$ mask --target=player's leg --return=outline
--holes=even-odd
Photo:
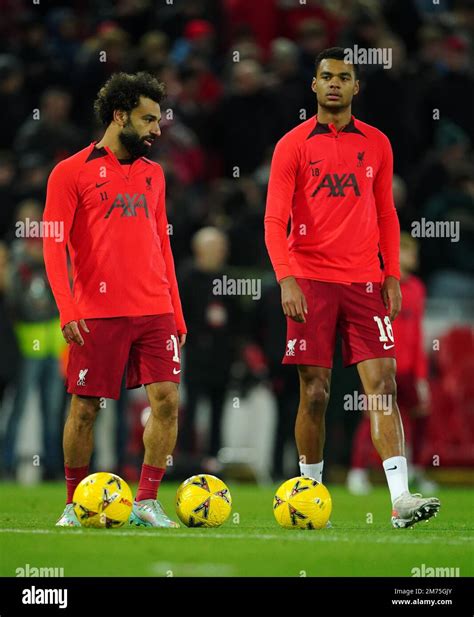
[[[63,440],[64,461],[67,468],[81,468],[88,467],[93,449],[93,429],[100,406],[100,399],[97,397],[86,397],[73,395],[71,401],[70,409],[66,421],[64,429]],[[72,501],[72,498],[67,502]]]
[[[325,437],[325,414],[329,398],[331,369],[335,346],[337,319],[339,308],[340,292],[337,285],[323,282],[297,278],[297,281],[306,298],[308,310],[305,323],[298,323],[287,317],[287,346],[283,362],[285,364],[297,364],[300,387],[300,399],[295,427],[295,434],[300,460],[300,470],[302,475],[313,477],[318,481],[322,481],[323,461],[323,452]]]
[[[323,454],[325,439],[325,414],[329,400],[331,369],[315,366],[298,366],[300,385],[300,399],[295,426],[295,435],[299,457],[301,474],[322,481],[323,465]]]
[[[63,513],[57,522],[55,526],[79,526],[80,524],[74,512],[72,503],[75,489],[78,485],[89,473],[89,464],[93,449],[93,428],[100,405],[100,399],[96,397],[85,397],[73,395],[71,401],[70,409],[65,424],[63,438],[64,462],[67,496],[66,505]]]
[[[395,356],[395,343],[389,315],[383,302],[380,283],[355,283],[342,288],[342,297],[339,324],[343,340],[343,355],[345,367],[356,363],[368,400],[371,418],[371,430],[373,443],[382,459],[393,505],[392,524],[396,527],[408,527],[421,520],[433,516],[439,508],[439,501],[435,498],[424,499],[409,493],[403,428],[396,399],[397,392],[395,378],[396,367]]]
[[[132,318],[132,343],[127,370],[127,388],[133,388],[145,383],[151,410],[143,435],[145,452],[138,489],[130,519],[130,524],[149,527],[178,527],[179,525],[168,518],[157,499],[159,487],[164,475],[167,464],[176,444],[178,428],[178,409],[179,405],[178,386],[181,372],[178,339],[173,314],[167,314]]]
[[[179,402],[178,389],[178,384],[171,382],[152,383],[145,386],[151,408],[151,412],[144,430],[143,439],[145,449],[144,464],[165,469],[176,443],[178,427],[178,406]]]
[[[145,385],[151,409],[151,412],[144,430],[143,438],[145,453],[138,489],[129,523],[138,526],[169,527],[180,527],[177,523],[168,518],[157,499],[159,487],[165,473],[167,464],[176,444],[178,427],[178,409],[179,401],[177,384],[170,382],[162,382]]]
[[[93,448],[93,428],[100,406],[100,400],[107,398],[118,399],[126,361],[130,347],[128,318],[110,318],[106,319],[88,319],[87,324],[89,331],[84,337],[84,346],[72,344],[67,369],[67,392],[73,395],[63,434],[63,443],[67,498],[66,509],[57,523],[58,527],[80,525],[73,512],[72,502],[74,491],[80,481],[88,475]]]
[[[395,457],[404,458],[404,464],[399,467],[400,492],[408,490],[408,483],[406,469],[404,434],[400,414],[396,400],[396,384],[395,380],[396,364],[394,358],[380,358],[378,359],[369,359],[357,364],[357,368],[367,397],[370,415],[372,442],[383,461]],[[394,487],[394,493],[398,491],[399,487]]]
[[[394,358],[378,358],[363,361],[356,364],[368,399],[368,405],[370,410],[372,441],[382,459],[393,506],[392,523],[394,527],[408,527],[419,521],[427,519],[436,514],[439,508],[439,500],[435,498],[423,498],[409,493],[408,480],[407,460],[405,456],[405,449],[403,427],[396,399],[396,384],[395,380],[396,364]]]

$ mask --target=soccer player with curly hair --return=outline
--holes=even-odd
[[[125,369],[127,389],[144,386],[152,409],[143,434],[145,453],[138,490],[129,523],[140,526],[177,527],[177,523],[169,519],[157,499],[158,488],[177,439],[178,391],[181,370],[180,349],[185,343],[186,331],[176,279],[165,206],[165,179],[161,166],[147,157],[154,140],[160,136],[161,103],[164,96],[164,84],[144,72],[135,74],[116,73],[101,87],[94,105],[97,116],[106,128],[102,139],[57,164],[49,176],[44,223],[61,223],[61,237],[44,237],[44,254],[48,278],[58,306],[64,339],[71,345],[67,374],[67,391],[73,395],[63,438],[67,499],[65,508],[57,526],[78,526],[79,522],[73,510],[72,499],[76,486],[87,474],[93,447],[93,429],[103,398],[118,399]],[[73,286],[69,285],[67,252],[72,264]]]

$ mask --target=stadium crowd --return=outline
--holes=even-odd
[[[284,348],[284,321],[280,311],[278,290],[263,241],[263,219],[270,162],[274,145],[283,134],[316,112],[316,100],[310,88],[316,54],[328,46],[392,49],[392,67],[362,65],[361,92],[353,109],[356,117],[381,129],[390,139],[394,152],[394,196],[402,229],[412,233],[414,221],[460,221],[462,231],[456,243],[443,238],[419,237],[420,273],[430,297],[474,299],[474,144],[473,0],[443,0],[442,7],[428,0],[258,0],[88,0],[56,1],[0,0],[0,103],[4,120],[0,137],[0,406],[9,385],[14,392],[11,411],[1,405],[0,425],[3,429],[3,471],[13,474],[18,427],[31,388],[39,388],[44,431],[47,477],[61,474],[60,429],[65,402],[61,368],[63,345],[55,304],[45,275],[40,238],[18,236],[19,221],[41,221],[48,176],[54,164],[100,138],[103,130],[93,118],[93,101],[101,86],[114,71],[150,71],[166,84],[167,98],[163,108],[162,133],[150,156],[164,167],[167,185],[167,210],[172,229],[171,239],[189,332],[184,383],[188,393],[188,420],[180,438],[180,451],[192,452],[195,447],[191,422],[199,396],[210,396],[214,422],[207,453],[214,457],[220,445],[219,427],[224,396],[233,379],[245,388],[246,380],[271,375],[272,390],[283,410],[295,405],[294,383],[278,364]],[[212,280],[221,275],[263,280],[262,299],[211,296]],[[280,426],[278,444],[291,428]],[[40,348],[32,348],[31,340],[41,341]],[[281,474],[281,459],[274,466]]]

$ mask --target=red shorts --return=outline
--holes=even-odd
[[[127,369],[126,388],[131,389],[146,384],[167,381],[179,383],[181,370],[179,340],[175,323],[174,314],[144,316],[85,319],[89,334],[80,329],[85,345],[71,344],[66,381],[67,391],[72,394],[117,399],[119,398],[124,370]]]
[[[287,339],[286,350],[283,360],[283,364],[291,364],[317,366],[332,368],[337,330],[341,333],[343,344],[343,357],[344,367],[369,359],[386,357],[395,358],[395,346],[389,314],[383,303],[380,283],[354,283],[350,284],[332,283],[298,278],[297,281],[306,297],[308,308],[306,323],[298,323],[287,317]]]

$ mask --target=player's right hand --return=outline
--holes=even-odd
[[[299,323],[306,323],[305,315],[308,313],[307,303],[306,298],[296,280],[293,276],[284,278],[280,281],[281,291],[281,301],[284,314],[288,317]]]
[[[65,325],[62,331],[67,344],[73,343],[74,342],[82,346],[84,345],[84,341],[79,328],[79,324],[85,332],[89,333],[89,330],[83,318],[79,322],[75,321],[72,321]]]

